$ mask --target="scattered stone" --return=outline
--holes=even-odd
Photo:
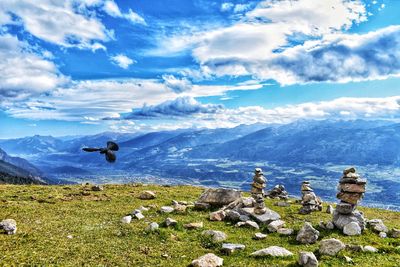
[[[379,232],[383,232],[387,233],[388,232],[388,228],[384,225],[383,221],[379,219],[371,219],[373,220],[368,220],[368,224],[369,224],[373,231],[379,233]]]
[[[353,263],[353,262],[352,258],[348,257],[349,256],[344,256],[345,259],[347,263]]]
[[[132,216],[130,215],[126,216],[124,216],[121,220],[122,223],[130,224],[132,219]]]
[[[145,218],[145,216],[140,212],[136,213],[134,215],[136,219],[141,220]]]
[[[224,210],[217,210],[219,211],[212,212],[210,213],[209,218],[212,221],[223,221],[225,219],[226,215]]]
[[[288,207],[291,205],[287,202],[281,201],[277,202],[273,205],[280,207]]]
[[[156,198],[156,194],[154,192],[150,191],[144,191],[140,194],[139,198],[143,200],[147,200],[154,199]]]
[[[189,223],[184,225],[184,228],[189,229],[198,229],[203,228],[203,222],[192,222],[194,223]]]
[[[227,189],[219,188],[217,189],[211,188],[206,190],[205,190],[201,195],[195,204],[195,206],[203,206],[203,204],[198,204],[200,203],[204,203],[208,204],[212,206],[218,206],[223,207],[221,206],[227,205],[241,198],[241,192],[237,190],[231,189]]]
[[[206,230],[202,232],[203,237],[204,236],[207,236],[211,237],[213,242],[215,243],[219,243],[224,241],[227,239],[227,235],[224,232],[212,230]]]
[[[379,235],[380,238],[387,238],[387,233],[384,232],[380,232]]]
[[[343,231],[344,234],[349,236],[360,235],[361,235],[361,228],[358,223],[353,221],[348,224],[344,226]]]
[[[262,169],[260,168],[256,168],[254,173],[252,186],[251,189],[251,194],[255,201],[254,208],[254,213],[258,215],[263,214],[265,213],[266,209],[264,201],[264,188],[266,187],[266,183],[267,181],[263,174]]]
[[[245,245],[240,244],[224,243],[223,245],[222,243],[222,248],[221,250],[229,255],[233,253],[234,251],[239,250],[243,250],[245,249]]]
[[[149,208],[148,208],[141,206],[141,208],[140,206],[138,210],[141,212],[145,211],[149,211]]]
[[[315,243],[318,239],[319,235],[319,231],[313,228],[311,224],[309,222],[305,222],[303,226],[298,233],[297,237],[296,238],[297,241],[303,244],[310,244]]]
[[[336,227],[341,230],[343,230],[344,226],[352,222],[357,222],[362,230],[365,228],[365,220],[362,212],[355,210],[350,214],[341,214],[336,211],[338,210],[335,210],[333,214],[333,222]]]
[[[395,229],[395,228],[391,230],[391,237],[394,238],[400,238],[400,231],[399,229]]]
[[[270,232],[275,232],[279,229],[283,227],[285,225],[285,221],[281,220],[278,220],[274,221],[270,223],[269,223],[267,227]]]
[[[173,210],[178,213],[182,213],[186,212],[187,206],[177,203],[173,206]]]
[[[360,252],[363,251],[363,247],[360,245],[346,245],[346,249],[350,251],[356,252]]]
[[[154,222],[150,223],[146,228],[145,231],[149,232],[153,232],[157,230],[158,228],[159,230],[159,226],[158,223]]]
[[[310,185],[310,182],[306,181],[304,181],[301,187],[302,199],[301,201],[302,207],[299,212],[301,214],[308,214],[314,211],[321,211],[322,209],[322,202],[320,198],[316,196],[316,195]]]
[[[253,207],[255,203],[255,199],[252,197],[242,197],[242,203],[244,207]]]
[[[169,218],[166,218],[164,222],[165,226],[170,227],[168,226],[173,226],[177,225],[177,221],[173,219],[168,217]]]
[[[257,257],[269,256],[276,257],[283,257],[292,256],[293,254],[293,253],[284,248],[277,246],[270,246],[270,247],[253,252],[251,255]]]
[[[262,214],[257,214],[255,213],[253,208],[242,208],[240,211],[245,214],[253,218],[259,223],[264,224],[268,224],[273,221],[278,220],[281,218],[279,214],[276,212],[267,208],[265,208],[265,212]]]
[[[223,264],[223,259],[219,257],[212,253],[209,253],[202,256],[197,259],[192,261],[191,266],[196,267],[215,267],[222,266]]]
[[[169,206],[163,206],[163,208],[162,206],[160,210],[161,212],[162,213],[172,213],[174,210],[174,208]]]
[[[3,229],[6,233],[7,235],[11,235],[16,234],[17,230],[17,224],[15,220],[13,219],[5,219],[0,222],[0,229]]]
[[[311,267],[318,267],[318,261],[315,255],[311,252],[300,252],[299,254],[298,263],[300,266]]]
[[[333,238],[329,239],[326,239],[321,241],[320,243],[319,250],[320,254],[335,256],[338,252],[342,250],[346,247],[344,243],[337,239]]]
[[[240,220],[241,214],[238,212],[233,210],[229,210],[225,212],[225,219],[231,221],[236,222]]]
[[[254,239],[259,240],[265,239],[267,236],[266,234],[260,233],[255,233],[254,238]]]
[[[378,251],[375,247],[371,246],[364,246],[362,250],[362,251],[367,252],[369,252],[374,253]]]
[[[292,235],[294,232],[294,230],[290,228],[281,228],[277,230],[277,233],[281,235],[288,236]]]
[[[335,226],[334,225],[332,221],[328,221],[330,222],[327,222],[325,226],[326,226],[326,229],[331,230],[333,230]]]
[[[326,213],[331,214],[333,214],[334,209],[332,205],[328,205],[326,211]]]
[[[275,199],[281,199],[285,200],[288,199],[288,193],[285,189],[284,185],[276,185],[273,189],[266,193],[266,195],[268,198]],[[285,202],[284,202],[282,203],[287,203]]]
[[[92,187],[92,191],[103,191],[104,190],[103,186],[99,185],[93,185]]]
[[[252,228],[259,229],[259,225],[256,222],[248,220],[248,221],[243,222],[239,222],[234,226],[239,227],[248,227]]]

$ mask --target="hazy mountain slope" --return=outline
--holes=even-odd
[[[42,172],[35,166],[26,160],[22,158],[18,157],[13,157],[8,155],[5,151],[0,148],[0,160],[9,163],[27,171],[32,175],[37,176],[41,176],[42,174]]]
[[[0,183],[5,184],[45,184],[44,182],[33,177],[29,172],[2,160],[0,160]]]

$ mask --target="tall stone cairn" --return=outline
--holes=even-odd
[[[302,202],[301,200],[302,207],[299,212],[301,214],[308,214],[312,212],[313,211],[321,211],[322,209],[322,202],[320,198],[316,196],[316,195],[311,187],[310,182],[305,180],[302,184],[301,188],[302,198]]]
[[[253,181],[251,191],[252,197],[253,197],[255,201],[254,208],[254,213],[257,214],[264,214],[266,211],[265,203],[264,202],[264,188],[266,187],[266,183],[267,181],[263,174],[262,169],[260,168],[255,168],[255,173],[253,177]]]
[[[343,176],[339,182],[338,189],[337,197],[340,201],[337,205],[335,210],[333,214],[333,222],[337,228],[342,229],[348,224],[352,222],[357,222],[362,230],[365,228],[365,220],[362,213],[356,209],[359,201],[364,195],[367,181],[365,179],[361,179],[359,174],[357,174],[355,168],[351,167],[343,171]]]

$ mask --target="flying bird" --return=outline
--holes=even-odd
[[[114,152],[119,150],[119,146],[114,142],[110,141],[107,142],[107,147],[103,148],[92,148],[86,147],[81,149],[84,151],[89,152],[100,152],[100,154],[105,154],[105,157],[108,162],[113,163],[116,161],[116,156]]]

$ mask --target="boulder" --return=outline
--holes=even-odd
[[[293,253],[284,248],[277,246],[270,246],[270,247],[253,252],[251,255],[257,257],[271,256],[274,257],[285,257],[292,256],[293,254]]]
[[[212,212],[210,213],[209,218],[212,221],[223,221],[225,219],[226,215],[224,210],[217,210],[219,211]]]
[[[270,232],[275,232],[279,229],[283,227],[285,225],[285,221],[281,220],[278,220],[274,221],[270,223],[269,223],[267,227]]]
[[[17,230],[17,224],[15,220],[13,219],[5,219],[0,222],[0,229],[2,229],[7,233],[5,234],[11,235],[16,234]]]
[[[222,206],[227,205],[241,198],[241,192],[237,190],[233,189],[227,189],[219,188],[215,189],[213,188],[209,188],[202,193],[197,202],[200,203],[205,203],[209,204],[213,206]]]
[[[204,236],[211,237],[212,241],[215,243],[219,243],[225,241],[227,239],[227,235],[224,232],[212,230],[206,230],[202,232],[203,237]]]
[[[338,210],[335,210],[333,214],[333,222],[336,227],[341,230],[343,230],[344,226],[350,223],[351,222],[357,222],[362,230],[365,228],[365,220],[362,213],[360,211],[356,210],[354,211],[350,214],[341,214],[336,211]]]
[[[219,257],[212,253],[209,253],[202,256],[197,259],[192,261],[191,266],[196,267],[215,267],[222,266],[223,264],[223,259]]]
[[[319,235],[319,231],[313,228],[311,224],[309,222],[305,222],[303,226],[298,233],[296,240],[302,244],[310,244],[315,243],[318,239]]]
[[[245,249],[245,245],[240,244],[224,243],[223,245],[222,243],[222,248],[221,250],[227,254],[232,254],[234,251],[239,250],[243,250]]]
[[[344,226],[343,231],[344,234],[349,236],[360,235],[362,231],[358,223],[356,222],[350,222],[350,223]]]
[[[333,238],[329,239],[322,240],[320,243],[319,250],[319,252],[320,254],[333,256],[337,254],[338,252],[342,250],[346,247],[344,243],[337,239]]]
[[[156,194],[154,192],[150,191],[144,191],[140,194],[139,198],[143,200],[147,200],[154,199],[156,198]]]
[[[318,261],[315,255],[311,252],[300,252],[299,254],[298,263],[300,266],[311,267],[318,267]]]
[[[236,222],[240,220],[241,214],[238,212],[234,210],[227,210],[229,211],[225,211],[225,219],[231,221]]]

